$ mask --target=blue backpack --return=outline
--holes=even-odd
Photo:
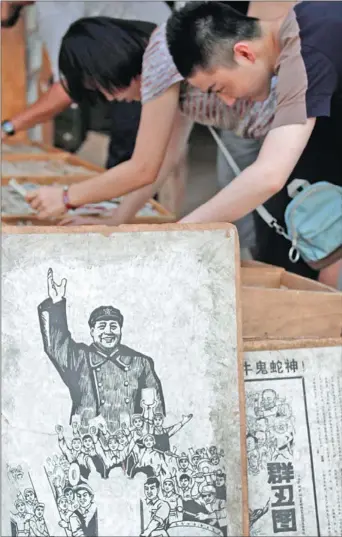
[[[320,270],[342,258],[342,187],[324,181],[311,184],[305,180],[295,179],[287,186],[288,194],[292,198],[285,211],[285,218],[286,231],[263,205],[259,206],[256,210],[262,219],[279,234],[285,237],[292,244],[289,248],[289,258],[294,263],[298,262],[300,257],[311,267],[316,270]],[[221,150],[228,164],[237,176],[240,170],[219,136],[213,128],[209,127],[210,132]]]
[[[294,262],[299,254],[307,264],[318,271],[342,257],[342,187],[323,181],[312,184],[306,184],[301,191],[297,191],[288,205],[285,212],[285,220],[288,237],[292,244],[289,254],[290,258],[294,257]]]

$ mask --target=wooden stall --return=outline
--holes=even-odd
[[[12,178],[19,184],[53,185],[52,184],[68,185],[88,179],[105,171],[102,167],[98,166],[76,156],[48,145],[35,142],[24,142],[12,143],[6,141],[2,146],[2,188],[7,188]],[[137,214],[131,223],[166,223],[175,221],[175,216],[152,198],[144,209],[146,214]],[[57,225],[58,221],[46,221],[38,220],[36,216],[29,211],[29,206],[26,211],[13,213],[5,208],[3,201],[2,208],[2,223],[16,225]],[[98,216],[100,225],[102,216]],[[91,211],[86,214],[91,217]]]

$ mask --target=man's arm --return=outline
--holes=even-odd
[[[282,189],[304,150],[310,137],[315,124],[315,118],[311,118],[304,124],[281,126],[270,131],[267,135],[257,159],[253,164],[245,169],[233,182],[204,204],[185,217],[180,221],[186,223],[215,222],[234,222],[254,210]]]
[[[160,526],[164,527],[163,526],[168,518],[170,512],[170,508],[167,502],[162,502],[157,509],[153,515],[150,522],[146,528],[141,535],[147,537],[151,535],[153,531],[157,530]]]
[[[82,186],[73,183],[69,189],[69,201],[71,205],[78,206],[88,203],[95,203],[121,196],[147,185],[151,185],[156,181],[166,154],[178,108],[179,90],[179,84],[175,84],[159,97],[143,105],[141,118],[134,152],[130,160],[126,161],[98,176],[82,182]],[[41,219],[49,216],[57,216],[65,213],[66,209],[63,202],[63,188],[59,186],[42,187],[27,195],[27,199],[33,208],[37,210]]]
[[[31,128],[37,124],[46,122],[67,108],[72,102],[72,101],[60,82],[56,82],[49,88],[47,92],[42,95],[37,101],[15,116],[10,118],[16,133],[20,131],[26,130]],[[1,137],[5,137],[4,133]]]
[[[82,354],[78,344],[73,340],[69,331],[67,322],[65,293],[66,291],[66,279],[62,280],[60,286],[53,280],[53,271],[49,268],[47,277],[49,298],[42,302],[38,307],[38,313],[41,333],[45,352],[60,374],[64,382],[68,382],[69,378],[64,374],[67,372],[76,371],[78,367]]]
[[[175,122],[172,134],[163,163],[156,181],[150,185],[143,187],[128,194],[124,197],[118,208],[115,208],[110,215],[101,219],[101,223],[105,225],[118,225],[130,222],[138,212],[160,189],[163,184],[169,177],[183,156],[186,148],[187,141],[194,123],[177,111]],[[68,215],[60,223],[60,225],[90,225],[99,223],[98,217],[92,218]]]
[[[183,416],[181,421],[177,423],[172,426],[167,427],[165,430],[169,435],[169,437],[173,436],[174,435],[187,423],[191,420],[192,416],[192,414],[191,414],[187,416]]]

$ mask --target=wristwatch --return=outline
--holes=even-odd
[[[70,204],[69,199],[69,186],[67,185],[66,184],[63,188],[63,204],[64,204],[66,209],[68,210],[72,210],[76,208],[76,207]]]
[[[8,136],[13,136],[15,133],[15,129],[12,122],[9,120],[4,120],[1,124],[1,128],[4,133]]]

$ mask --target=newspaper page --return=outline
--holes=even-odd
[[[304,348],[300,349],[246,352],[244,362],[246,401],[249,510],[251,535],[270,536],[342,536],[342,347]]]

